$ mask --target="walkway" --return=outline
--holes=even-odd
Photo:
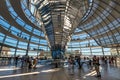
[[[74,66],[74,69],[70,69],[66,66],[63,68],[53,68],[53,66],[49,65],[43,66],[45,65],[41,65],[37,66],[37,69],[30,69],[32,70],[25,68],[24,69],[13,67],[15,66],[9,66],[5,67],[5,66],[0,67],[0,80],[120,80],[120,66],[116,65],[118,66],[114,65],[109,65],[107,66],[103,64],[102,66],[101,64],[101,72],[102,76],[103,77],[99,78],[95,76],[96,74],[94,70],[89,68],[88,66],[84,64],[82,69],[78,69],[78,67],[76,66]]]

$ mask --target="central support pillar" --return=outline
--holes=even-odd
[[[64,57],[64,52],[65,52],[61,47],[60,45],[54,45],[56,46],[52,46],[51,51],[52,59],[53,57],[54,61],[53,63],[56,68],[58,68],[60,66],[61,62],[60,63],[61,59],[65,58]]]
[[[63,59],[64,57],[64,51],[58,50],[54,50],[50,51],[52,52],[52,58],[55,59]]]

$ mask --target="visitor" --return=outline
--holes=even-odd
[[[93,64],[95,68],[96,74],[97,72],[97,77],[101,77],[100,70],[100,68],[99,57],[94,56],[93,59]]]

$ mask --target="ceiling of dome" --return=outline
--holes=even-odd
[[[88,33],[90,37],[96,41],[98,45],[105,47],[119,47],[120,45],[120,8],[120,1],[118,0],[0,0],[0,16],[11,25],[20,30],[30,35],[30,39],[33,35],[34,36],[40,39],[47,39],[48,41],[49,47],[52,49],[56,46],[64,50],[67,44],[71,39],[71,36],[79,34],[83,32],[84,32]],[[34,29],[38,30],[39,31],[44,32],[45,36],[46,37],[38,35],[37,35],[33,33]],[[30,32],[21,26],[25,26],[28,25],[32,28]],[[0,28],[1,32],[4,33],[8,33],[7,30],[5,32],[5,28],[1,27]],[[76,27],[77,28],[83,31],[80,31],[82,32],[75,32]],[[15,19],[18,19],[24,22],[25,24],[20,23]],[[19,38],[15,36],[13,36],[11,37],[17,38]],[[8,35],[12,36],[9,34],[8,34]],[[73,38],[72,42],[74,40]],[[12,6],[12,10],[11,8]],[[30,10],[30,14],[29,12]]]

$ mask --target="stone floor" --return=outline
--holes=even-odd
[[[4,66],[0,67],[0,80],[120,80],[120,66],[116,65],[108,65],[102,64],[101,67],[101,73],[102,77],[100,78],[96,77],[96,72],[92,69],[86,65],[83,65],[82,69],[78,69],[78,67],[76,66],[74,66],[74,69],[68,68],[68,66],[67,65],[61,68],[54,68],[53,66],[49,65],[37,65],[37,68],[35,69],[30,69],[24,68],[22,69],[18,67],[17,68],[13,66]]]

